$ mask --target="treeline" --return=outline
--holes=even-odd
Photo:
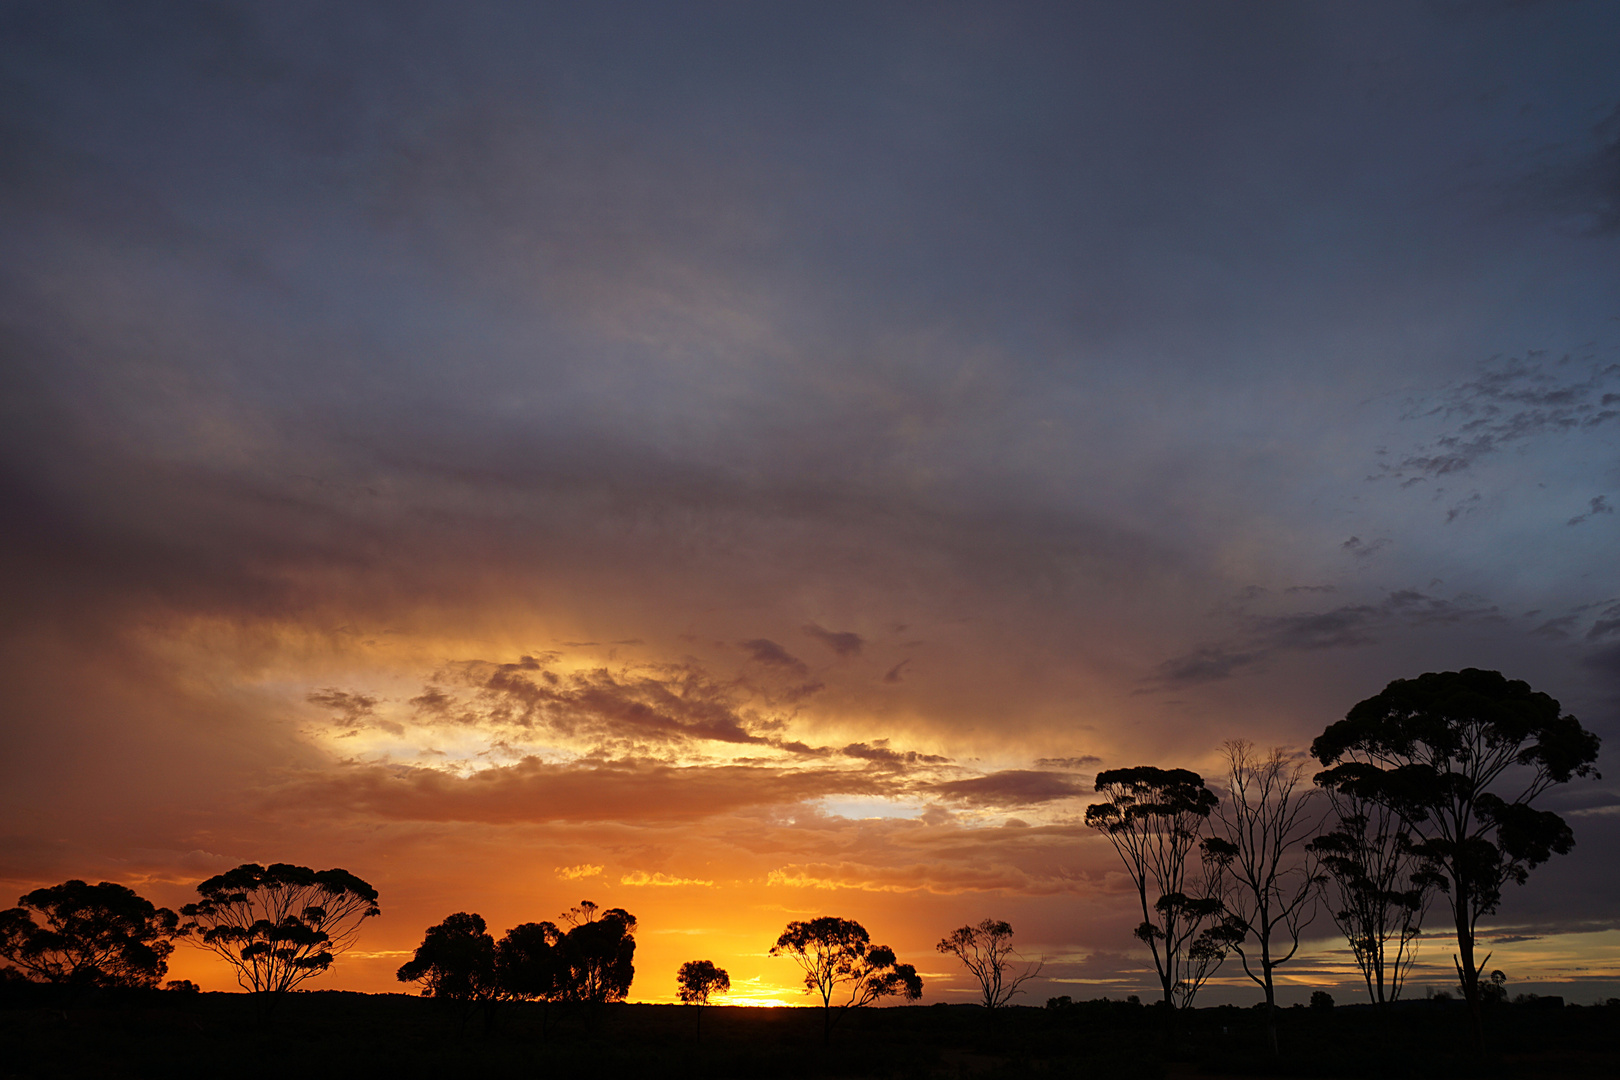
[[[1399,999],[1430,902],[1440,895],[1456,934],[1458,985],[1482,1039],[1482,1002],[1505,995],[1501,972],[1483,978],[1490,956],[1477,956],[1477,924],[1499,907],[1506,884],[1526,882],[1531,869],[1574,846],[1573,832],[1558,815],[1533,805],[1552,786],[1593,774],[1600,741],[1550,697],[1492,671],[1468,669],[1394,681],[1326,729],[1310,746],[1320,772],[1280,749],[1261,754],[1249,742],[1229,741],[1221,795],[1192,770],[1141,766],[1099,772],[1084,820],[1112,843],[1133,885],[1142,921],[1134,932],[1152,957],[1166,1016],[1192,1007],[1199,991],[1232,955],[1264,994],[1270,1048],[1277,1053],[1275,976],[1300,948],[1303,933],[1323,905],[1345,936],[1375,1006]],[[177,939],[211,950],[229,964],[246,991],[281,994],[327,970],[379,910],[377,890],[346,870],[279,865],[246,864],[198,884],[199,900],[176,911],[156,907],[123,885],[74,881],[28,893],[0,916],[0,976],[82,987],[158,987]],[[585,901],[559,918],[514,926],[497,942],[477,913],[457,912],[431,928],[397,976],[428,996],[490,1009],[506,999],[602,1005],[624,999],[634,978],[635,916]],[[825,1038],[843,1014],[887,998],[918,1001],[923,980],[855,921],[826,916],[790,923],[768,952],[794,960],[823,1009]],[[936,948],[957,958],[979,985],[982,1006],[1002,1008],[1042,966],[1016,956],[1009,923],[987,918],[947,934]],[[700,1006],[730,989],[729,973],[707,960],[692,960],[675,973],[679,998]]]

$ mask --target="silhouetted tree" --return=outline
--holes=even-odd
[[[1456,927],[1458,954],[1454,959],[1472,1016],[1476,1045],[1484,1042],[1478,978],[1490,956],[1475,963],[1475,932],[1479,918],[1496,910],[1506,882],[1524,883],[1533,867],[1574,847],[1573,831],[1555,812],[1535,810],[1533,801],[1553,785],[1593,774],[1600,741],[1549,696],[1493,671],[1468,669],[1391,682],[1382,693],[1359,703],[1314,741],[1311,752],[1328,768],[1317,782],[1404,810],[1421,839],[1418,849],[1442,879]]]
[[[938,952],[957,956],[979,983],[982,1003],[986,1009],[997,1009],[1007,1004],[1025,982],[1037,976],[1045,963],[1041,960],[1014,967],[1015,954],[1011,941],[1013,930],[1007,922],[986,918],[978,924],[961,927],[937,943]]]
[[[158,908],[123,885],[105,882],[93,886],[77,879],[55,886],[35,890],[19,897],[19,906],[0,912],[0,956],[35,979],[79,988],[102,987],[155,987],[166,972],[178,916],[167,908]]]
[[[598,1004],[623,1000],[634,976],[633,959],[636,944],[633,937],[636,919],[623,909],[615,908],[602,911],[592,902],[585,901],[562,916],[571,925],[558,946],[560,1000]]]
[[[826,916],[807,921],[792,921],[770,950],[772,956],[789,955],[803,968],[806,993],[815,992],[823,998],[824,1041],[828,1040],[833,1025],[847,1010],[865,1006],[885,996],[899,996],[912,1002],[921,998],[922,982],[912,965],[898,963],[892,948],[871,945],[868,932],[856,921]],[[833,997],[846,987],[850,995],[834,1009]]]
[[[559,948],[563,935],[556,925],[548,921],[536,923],[525,923],[510,929],[496,946],[497,977],[504,991],[517,998],[533,1000],[552,1000],[558,996],[564,971]]]
[[[510,929],[496,945],[497,980],[506,995],[520,999],[542,1001],[541,1018],[542,1038],[546,1037],[549,1027],[549,1003],[562,998],[567,969],[563,962],[561,944],[564,935],[556,925],[548,921],[525,923]]]
[[[197,885],[203,900],[182,907],[180,931],[232,964],[242,988],[256,992],[284,992],[330,968],[336,956],[352,945],[364,920],[379,914],[376,889],[342,868],[319,871],[288,864],[245,864]]]
[[[701,1020],[703,1008],[708,1002],[711,995],[730,992],[730,981],[728,973],[707,960],[685,962],[677,972],[678,997],[683,1003],[697,1006],[697,1019],[698,1037],[701,1038]]]
[[[685,1004],[707,1005],[710,995],[729,992],[730,982],[728,973],[707,960],[685,962],[677,972],[678,997]]]
[[[1356,795],[1351,789],[1327,787],[1333,810],[1334,829],[1309,844],[1332,888],[1329,910],[1336,925],[1346,938],[1367,987],[1370,1001],[1382,1012],[1387,1003],[1397,1001],[1415,957],[1423,916],[1439,879],[1419,853],[1410,826],[1403,814],[1392,806]]]
[[[1197,992],[1223,961],[1232,931],[1221,921],[1222,905],[1217,867],[1207,863],[1189,873],[1188,860],[1217,801],[1199,774],[1183,769],[1165,770],[1147,765],[1099,772],[1094,787],[1106,800],[1086,807],[1085,824],[1104,833],[1118,853],[1137,891],[1143,920],[1134,935],[1149,946],[1167,1008],[1190,1007]]]
[[[1246,975],[1265,992],[1267,1042],[1273,1056],[1279,1056],[1274,969],[1294,957],[1303,931],[1313,919],[1321,880],[1303,843],[1316,831],[1320,820],[1312,804],[1313,788],[1300,789],[1305,777],[1305,763],[1291,759],[1278,747],[1262,758],[1246,740],[1232,740],[1223,746],[1227,762],[1227,793],[1212,813],[1212,835],[1203,842],[1204,853],[1222,866],[1224,886],[1222,897],[1231,947],[1238,954]]]
[[[396,974],[400,982],[423,982],[422,995],[459,1003],[474,1004],[498,999],[502,991],[497,975],[495,940],[487,933],[485,920],[478,914],[461,912],[450,915],[441,923],[429,928],[411,960],[400,967]]]

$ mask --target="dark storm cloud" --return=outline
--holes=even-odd
[[[1391,541],[1386,538],[1378,538],[1370,542],[1364,542],[1357,536],[1352,536],[1340,545],[1341,549],[1361,560],[1377,554],[1391,545]]]
[[[1001,808],[1036,805],[1087,794],[1085,787],[1064,772],[1041,770],[1007,770],[979,777],[943,782],[931,785],[928,790],[946,799],[974,806]]]
[[[1605,496],[1599,496],[1589,499],[1588,510],[1569,519],[1567,524],[1571,526],[1578,525],[1595,515],[1610,514],[1616,513],[1614,507],[1608,504]]]
[[[1620,383],[1620,365],[1588,358],[1577,361],[1566,355],[1560,361],[1548,361],[1542,352],[1532,352],[1523,358],[1516,357],[1484,367],[1476,378],[1448,387],[1433,397],[1412,400],[1403,414],[1403,420],[1439,422],[1445,430],[1430,442],[1393,465],[1379,464],[1379,476],[1411,481],[1414,473],[1437,477],[1463,472],[1484,458],[1519,443],[1611,424],[1620,414],[1608,389]]]
[[[528,656],[518,663],[463,662],[446,667],[411,703],[422,719],[490,729],[540,729],[570,738],[605,744],[707,741],[808,750],[802,743],[786,743],[769,733],[781,727],[781,720],[756,712],[757,701],[770,702],[773,695],[734,681],[721,681],[694,664],[556,672]],[[796,686],[785,693],[793,701],[814,690]]]
[[[1559,640],[1567,640],[1571,635],[1571,630],[1575,625],[1579,617],[1575,615],[1566,615],[1544,621],[1529,633],[1533,635]]]
[[[503,823],[561,821],[690,821],[752,806],[793,803],[833,795],[871,796],[889,794],[891,786],[867,771],[773,770],[756,765],[675,767],[656,761],[623,758],[558,766],[530,758],[512,765],[491,767],[464,779],[433,769],[354,765],[332,773],[292,779],[261,796],[265,807],[288,808],[311,807],[397,820]]]
[[[372,696],[329,688],[323,688],[307,695],[305,699],[312,703],[335,709],[344,721],[351,724],[371,715],[379,702],[378,698]]]
[[[950,759],[938,755],[924,754],[914,751],[897,751],[890,749],[887,745],[888,740],[878,740],[873,744],[855,743],[844,746],[839,752],[844,756],[867,761],[890,767],[937,764],[947,763]]]
[[[740,647],[748,651],[751,659],[756,663],[771,667],[781,668],[802,676],[808,674],[808,667],[801,660],[787,652],[785,648],[778,643],[768,639],[753,639],[739,643]]]
[[[1039,769],[1073,771],[1091,768],[1101,763],[1101,759],[1093,755],[1083,755],[1079,756],[1052,758],[1041,758],[1036,760],[1035,764]]]
[[[1392,632],[1409,628],[1504,622],[1498,608],[1473,597],[1439,598],[1414,589],[1391,591],[1380,603],[1347,605],[1321,612],[1307,612],[1278,615],[1248,615],[1239,620],[1240,629],[1229,642],[1210,644],[1163,662],[1149,682],[1155,688],[1170,689],[1223,680],[1257,667],[1275,654],[1361,648],[1373,645]]]
[[[839,656],[857,656],[861,654],[865,641],[859,634],[848,631],[830,631],[812,622],[803,627],[803,632],[821,642]]]

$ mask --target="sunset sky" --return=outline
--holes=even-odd
[[[316,987],[387,992],[426,927],[457,911],[481,912],[496,933],[589,899],[639,917],[634,1001],[673,1001],[679,963],[706,957],[732,972],[733,1002],[804,1002],[791,962],[764,955],[789,919],[854,917],[925,975],[925,1002],[970,1000],[968,980],[933,944],[964,922],[1003,918],[1046,971],[1022,1001],[1155,992],[1115,853],[1080,822],[1098,769],[1150,763],[1217,774],[1224,739],[1296,749],[1392,679],[1476,665],[1530,681],[1603,737],[1602,773],[1549,794],[1578,846],[1508,892],[1484,944],[1510,986],[1587,1001],[1620,993],[1620,4],[1602,3],[679,3],[43,3],[0,8],[0,633],[0,900],[69,878],[117,881],[175,907],[206,877],[248,860],[346,868],[379,888],[382,914]],[[1341,940],[1323,915],[1280,995],[1364,1000]],[[1434,909],[1414,991],[1455,985],[1443,909]],[[208,954],[181,947],[170,973],[222,991],[235,982]],[[1205,1001],[1257,1001],[1233,965]]]

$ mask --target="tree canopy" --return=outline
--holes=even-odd
[[[500,985],[511,996],[524,999],[552,1000],[560,995],[564,973],[559,946],[564,934],[550,921],[522,923],[510,929],[496,945],[496,965]]]
[[[428,929],[410,961],[401,966],[396,974],[400,982],[423,982],[422,995],[462,1002],[478,1002],[496,998],[501,992],[497,971],[495,941],[486,931],[485,921],[479,914],[460,912],[449,916],[441,923]]]
[[[1215,864],[1205,864],[1202,877],[1195,866],[1189,871],[1189,859],[1218,800],[1199,774],[1188,770],[1141,766],[1103,771],[1096,776],[1095,789],[1105,800],[1087,807],[1084,821],[1107,837],[1119,855],[1137,891],[1142,919],[1134,934],[1150,948],[1166,1006],[1190,1007],[1198,990],[1222,963],[1232,931],[1220,918],[1223,910]]]
[[[1327,769],[1316,778],[1327,789],[1381,804],[1401,814],[1417,837],[1416,850],[1437,875],[1448,898],[1457,934],[1457,970],[1475,1022],[1476,1038],[1481,1038],[1479,976],[1487,959],[1474,962],[1477,920],[1497,910],[1505,883],[1525,883],[1532,868],[1574,847],[1573,831],[1556,813],[1535,809],[1533,801],[1554,785],[1594,774],[1600,739],[1563,712],[1558,701],[1500,673],[1471,668],[1392,681],[1379,695],[1361,701],[1313,742],[1312,752]]]
[[[268,867],[248,863],[204,881],[197,887],[202,900],[182,907],[180,931],[232,964],[241,987],[256,992],[284,992],[328,969],[338,955],[352,946],[365,919],[379,915],[377,890],[342,868],[321,871],[279,862]]]
[[[563,936],[558,946],[560,996],[562,1000],[601,1003],[623,1000],[634,977],[633,959],[636,945],[633,935],[637,924],[634,916],[619,907],[601,911],[591,901],[584,901],[563,916],[572,926]]]
[[[921,997],[923,983],[912,965],[899,963],[890,947],[871,945],[869,934],[859,922],[825,915],[810,921],[792,921],[770,950],[771,956],[788,955],[803,968],[805,990],[822,996],[824,1012],[824,1038],[828,1037],[834,1020],[833,999],[845,989],[849,995],[837,1005],[839,1017],[848,1009],[863,1007],[887,995],[914,1001]]]
[[[155,987],[166,972],[178,919],[173,910],[158,908],[124,885],[107,882],[91,885],[76,878],[56,886],[38,889],[21,896],[17,907],[0,912],[0,957],[37,980],[80,987]]]
[[[730,992],[730,981],[728,973],[707,960],[684,962],[677,974],[678,999],[687,1004],[706,1005],[711,995]]]

